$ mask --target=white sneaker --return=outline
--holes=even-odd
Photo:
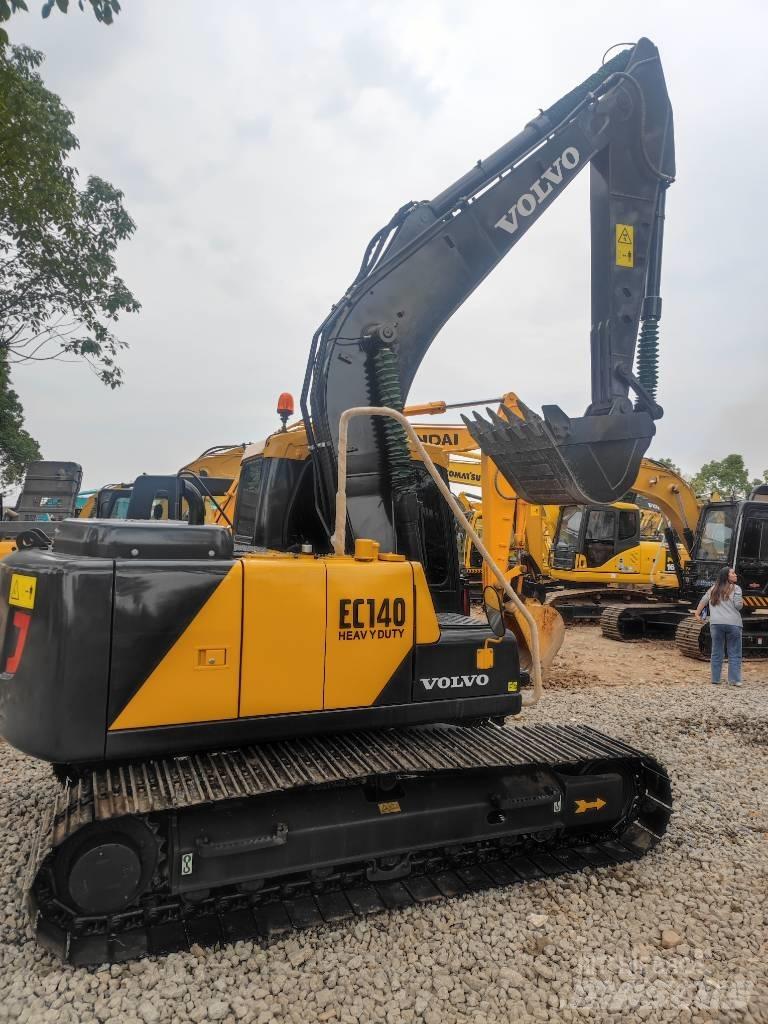
[[[742,681],[738,680],[740,681],[731,682],[728,684],[737,687],[741,687],[742,685]]]

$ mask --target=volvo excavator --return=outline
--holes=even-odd
[[[209,525],[76,519],[62,522],[52,543],[12,554],[0,566],[0,734],[15,747],[54,766],[50,812],[43,817],[25,878],[27,904],[37,938],[71,963],[113,962],[190,946],[268,936],[296,928],[639,857],[660,842],[671,814],[670,781],[655,758],[583,725],[504,727],[501,722],[542,697],[538,630],[493,556],[492,539],[474,532],[402,409],[417,368],[441,326],[585,166],[591,167],[592,281],[592,399],[583,417],[569,417],[554,405],[519,417],[489,412],[468,427],[515,491],[532,504],[617,500],[631,485],[660,413],[651,377],[658,321],[664,198],[674,176],[672,117],[657,49],[643,39],[622,51],[432,201],[406,204],[371,240],[356,278],[312,338],[300,403],[311,458],[293,459],[288,430],[283,458],[266,460],[248,535]],[[496,581],[486,591],[487,625],[461,616],[450,513],[469,531]],[[527,621],[533,654],[529,677],[520,667],[517,640],[504,623],[505,602]]]

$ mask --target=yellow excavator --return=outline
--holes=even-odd
[[[55,766],[49,812],[42,817],[23,885],[37,939],[74,964],[105,963],[202,944],[260,938],[391,908],[642,857],[661,841],[671,814],[670,780],[658,760],[583,724],[504,727],[503,720],[542,698],[542,671],[538,624],[505,575],[510,525],[489,506],[482,539],[473,529],[402,409],[417,369],[441,327],[583,168],[591,165],[592,285],[591,401],[583,416],[571,417],[555,406],[475,417],[469,428],[482,452],[481,474],[495,473],[529,506],[615,501],[633,481],[661,414],[647,371],[658,331],[664,198],[674,176],[672,117],[657,49],[645,38],[615,56],[432,201],[404,205],[367,245],[358,275],[312,337],[301,396],[302,427],[274,434],[259,451],[245,452],[232,529],[170,521],[66,520],[51,542],[12,554],[0,564],[0,734],[15,747]],[[453,520],[470,534],[494,583],[485,590],[487,622],[463,616]],[[518,638],[504,623],[507,606],[528,632],[530,670],[522,669]]]
[[[106,485],[89,496],[79,514],[81,518],[153,520],[177,520],[196,524],[225,522],[227,506],[232,485],[239,472],[245,444],[215,446],[208,449],[174,474],[168,475],[143,474],[131,482]]]

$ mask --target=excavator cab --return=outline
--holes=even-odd
[[[694,542],[689,577],[694,583],[694,587],[702,592],[712,585],[723,566],[730,565],[736,569],[747,607],[768,607],[768,500],[758,492],[743,502],[718,502],[707,505],[702,510]]]
[[[265,446],[255,446],[252,454],[246,453],[240,472],[236,501],[232,518],[235,551],[240,554],[255,550],[269,550],[293,553],[308,551],[317,555],[329,554],[328,538],[313,501],[316,488],[314,460],[310,459],[303,430],[272,435]],[[466,610],[464,595],[466,585],[460,575],[457,547],[446,540],[455,533],[452,517],[423,465],[414,459],[411,467],[414,479],[420,548],[419,556],[437,613],[459,613]],[[284,451],[286,437],[292,439],[291,446]]]
[[[557,570],[572,570],[597,569],[640,544],[640,513],[636,506],[620,503],[613,506],[591,506],[569,505],[561,509],[552,550],[551,567]]]

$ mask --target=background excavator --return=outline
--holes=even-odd
[[[450,452],[449,481],[460,487],[473,486],[478,492],[474,498],[465,493],[463,499],[476,529],[482,530],[484,501],[499,519],[494,533],[504,536],[505,524],[509,524],[511,576],[519,577],[521,591],[541,604],[556,607],[566,622],[599,618],[606,604],[643,599],[639,587],[652,591],[678,588],[678,579],[663,536],[653,539],[642,538],[642,512],[635,503],[625,503],[555,506],[531,505],[516,495],[489,459],[484,477],[480,455],[467,428],[458,424],[414,424],[419,437]],[[468,537],[460,536],[459,543],[463,576],[476,595],[482,590],[482,561]],[[664,474],[664,467],[644,457],[637,480],[642,486]],[[407,415],[442,414],[449,408],[445,403],[434,402],[407,408]],[[516,395],[510,392],[499,399],[501,409],[522,417],[521,405]],[[687,559],[687,549],[677,552],[682,563]],[[685,491],[685,501],[690,497],[687,486],[676,476]]]
[[[28,466],[20,494],[14,507],[4,506],[0,497],[0,559],[24,546],[31,531],[37,531],[39,536],[50,537],[55,523],[76,515],[76,501],[82,480],[82,467],[76,463],[57,461],[34,461]]]
[[[177,473],[164,475],[142,474],[133,482],[106,485],[90,495],[79,512],[81,518],[152,520],[176,520],[198,525],[209,523],[226,522],[226,510],[232,486],[239,472],[245,444],[214,446],[180,469]]]
[[[664,600],[664,595],[654,602],[606,608],[600,617],[603,635],[615,640],[674,639],[682,653],[689,657],[708,660],[711,652],[709,624],[695,619],[691,613],[725,564],[736,568],[744,594],[743,625],[743,654],[745,658],[768,658],[768,486],[758,486],[746,501],[710,501],[700,508],[694,493],[684,480],[665,467],[657,466],[639,476],[635,489],[659,507],[670,525],[666,529],[667,548],[677,576],[677,592],[673,600]],[[688,559],[679,558],[679,543],[686,548]]]
[[[0,564],[0,733],[17,748],[55,765],[58,783],[28,863],[27,898],[37,938],[74,963],[115,961],[200,943],[235,941],[482,888],[637,858],[659,843],[671,813],[670,779],[656,759],[582,725],[503,728],[501,721],[542,696],[537,625],[502,572],[489,523],[480,539],[401,409],[414,375],[438,329],[584,166],[592,166],[592,400],[584,416],[570,419],[558,409],[474,418],[468,428],[510,486],[530,503],[613,502],[631,485],[661,409],[632,369],[642,314],[641,356],[660,316],[659,285],[664,196],[674,174],[672,118],[657,49],[643,38],[533,120],[522,133],[430,202],[406,205],[368,245],[359,275],[312,339],[301,399],[308,459],[294,430],[272,436],[283,454],[252,461],[253,477],[241,473],[238,503],[251,512],[247,533],[201,524],[76,519],[61,523],[52,544],[15,553]],[[487,624],[463,617],[452,514],[471,535],[497,585],[486,589]],[[502,593],[530,629],[531,678],[521,669],[518,642],[504,625]]]

